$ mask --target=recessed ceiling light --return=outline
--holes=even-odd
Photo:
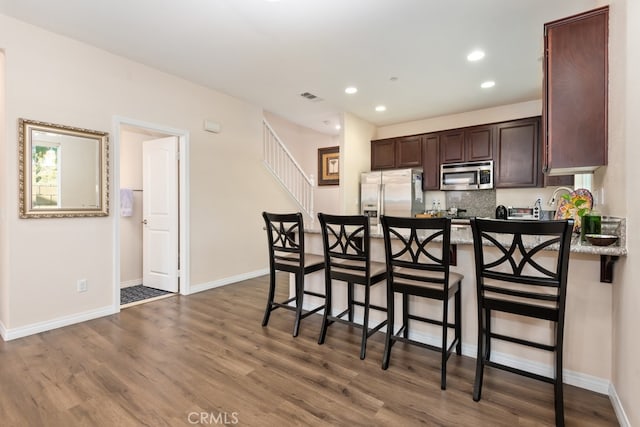
[[[386,111],[386,106],[382,105],[379,105],[375,107],[375,111],[379,112],[383,112]]]
[[[335,124],[335,129],[338,130],[342,129],[341,128],[341,125],[337,124],[336,126]]]
[[[350,94],[354,94],[358,92],[358,89],[356,87],[352,86],[345,88],[345,93]]]
[[[468,61],[477,61],[483,58],[484,58],[485,54],[483,51],[479,50],[476,50],[472,52],[467,56]]]
[[[481,88],[490,88],[496,85],[494,81],[486,81],[481,84]]]

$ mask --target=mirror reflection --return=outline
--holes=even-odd
[[[20,196],[21,218],[39,217],[108,216],[107,154],[108,133],[29,120],[20,119]]]

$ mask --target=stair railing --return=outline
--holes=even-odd
[[[273,174],[299,205],[304,213],[305,213],[314,221],[313,202],[313,198],[314,183],[313,176],[308,177],[267,121],[263,118],[263,161],[268,170]]]

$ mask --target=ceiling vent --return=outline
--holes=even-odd
[[[320,98],[313,94],[309,92],[304,92],[299,95],[313,102],[319,102],[323,100],[324,99]]]

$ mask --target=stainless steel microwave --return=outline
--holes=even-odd
[[[461,163],[450,163],[441,165],[440,178],[440,190],[469,190],[494,189],[493,168],[493,160]]]

